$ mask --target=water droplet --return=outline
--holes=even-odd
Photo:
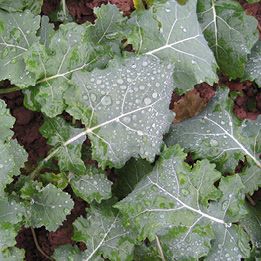
[[[101,103],[106,106],[111,105],[112,101],[111,97],[108,95],[107,95],[103,97]]]
[[[123,84],[125,82],[121,79],[118,79],[117,82],[119,84]]]
[[[4,167],[3,164],[0,164],[0,168],[3,168]]]
[[[158,94],[156,92],[152,94],[153,99],[154,98],[157,98]]]
[[[183,32],[187,32],[188,31],[184,28],[183,27]]]
[[[229,205],[229,201],[227,200],[223,202],[222,205],[222,210],[226,210],[227,209]]]
[[[128,116],[127,116],[123,118],[123,121],[128,124],[129,123],[131,122],[131,118]]]
[[[148,62],[147,61],[143,61],[142,66],[146,67],[148,64]]]
[[[218,146],[218,141],[214,139],[211,139],[210,141],[210,145],[213,146]]]
[[[189,191],[185,189],[182,189],[181,191],[183,195],[187,196],[189,193]]]
[[[151,99],[147,97],[144,99],[145,106],[146,105],[152,104],[151,103]]]
[[[137,134],[140,136],[144,135],[143,134],[143,132],[139,130],[138,129]]]
[[[145,88],[144,84],[143,86],[142,84],[139,88],[141,89],[139,90],[144,90]]]
[[[91,101],[94,102],[97,100],[97,96],[93,93],[91,93],[90,96]]]
[[[167,8],[164,10],[168,13],[172,11],[171,10]]]
[[[56,207],[54,205],[50,208],[54,209]]]

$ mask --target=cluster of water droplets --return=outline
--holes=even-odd
[[[101,173],[98,173],[93,175],[91,174],[85,175],[78,178],[74,179],[71,180],[71,185],[73,189],[74,190],[78,191],[82,198],[88,202],[90,202],[95,198],[98,202],[99,200],[109,198],[111,195],[111,185],[112,183],[106,178],[105,174]]]
[[[81,87],[80,102],[92,110],[97,121],[97,126],[102,125],[97,135],[91,135],[91,139],[102,140],[107,144],[108,150],[108,158],[113,162],[125,162],[131,157],[140,155],[150,160],[154,160],[154,155],[159,152],[159,148],[162,141],[162,136],[167,130],[171,121],[172,114],[169,110],[168,106],[171,96],[172,88],[172,66],[163,64],[158,60],[152,57],[131,58],[124,64],[115,65],[103,70],[95,70],[90,74],[78,72],[73,78],[76,84]]]

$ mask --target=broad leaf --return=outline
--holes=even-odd
[[[124,260],[128,261],[133,260],[132,258],[134,246],[130,236],[130,232],[125,229],[122,224],[119,215],[114,213],[110,206],[104,203],[98,207],[92,207],[88,211],[87,218],[80,217],[73,223],[74,229],[74,234],[73,239],[78,242],[83,242],[86,244],[87,248],[83,254],[83,260],[100,260],[102,255],[103,258],[107,258],[111,260]]]
[[[71,171],[77,174],[80,173],[84,173],[86,170],[84,163],[81,158],[81,154],[82,144],[84,141],[84,137],[71,144],[65,145],[66,141],[73,137],[82,132],[83,129],[75,128],[73,127],[63,119],[58,117],[51,119],[46,117],[44,123],[40,129],[41,134],[47,139],[48,144],[54,147],[55,156],[58,160],[60,171]]]
[[[159,251],[156,246],[155,241],[154,242],[149,244],[150,245],[144,243],[141,245],[139,245],[135,246],[134,255],[134,260],[137,261],[162,261],[162,259],[160,256]]]
[[[0,202],[0,222],[1,224],[5,223],[16,224],[23,220],[22,219],[22,218],[25,213],[25,210],[22,204],[17,203],[16,201],[1,197]]]
[[[133,159],[132,157],[132,159],[128,161],[124,167],[120,169],[116,169],[115,172],[117,176],[116,182],[113,190],[115,195],[121,199],[128,195],[135,187],[138,182],[151,171],[153,167],[152,166],[148,161],[139,159]]]
[[[18,229],[18,227],[8,223],[1,223],[0,226],[0,252],[1,252],[6,249],[6,248],[15,246],[16,244],[16,239],[15,239],[17,235]]]
[[[252,195],[255,191],[257,191],[260,186],[261,188],[261,181],[260,168],[255,165],[252,166],[248,164],[239,175],[240,175],[243,185],[244,183],[245,189],[245,193],[248,194]]]
[[[70,23],[65,25],[61,25],[58,31],[53,36],[50,41],[48,49],[39,44],[33,45],[27,54],[25,60],[28,70],[36,74],[38,79],[37,85],[25,91],[25,105],[32,110],[40,110],[49,117],[53,117],[63,112],[65,106],[64,105],[62,97],[64,92],[68,87],[68,82],[73,71],[89,68],[87,67],[95,61],[94,49],[89,42],[83,43],[83,38],[86,28],[82,25],[77,25],[73,23]]]
[[[135,12],[130,20],[130,24],[135,24],[137,28],[135,33],[132,32],[129,41],[137,52],[156,57],[169,61],[175,64],[174,71],[174,79],[175,87],[179,88],[183,93],[190,89],[196,84],[204,82],[211,84],[217,81],[216,70],[217,67],[213,53],[211,52],[203,35],[197,19],[196,6],[196,1],[190,0],[185,5],[181,5],[175,0],[169,0],[163,3],[156,3],[148,10],[140,12]]]
[[[172,261],[175,258],[198,258],[209,255],[209,260],[214,260],[216,255],[220,255],[221,260],[225,260],[227,255],[234,259],[249,255],[249,248],[248,241],[243,240],[247,237],[242,229],[231,223],[236,223],[246,212],[244,208],[244,204],[243,184],[238,176],[225,177],[221,178],[218,190],[213,184],[220,179],[221,174],[215,170],[215,165],[211,164],[206,160],[198,161],[192,169],[184,161],[186,156],[178,146],[165,149],[152,172],[137,185],[131,194],[115,205],[125,217],[128,228],[135,231],[139,235],[139,239],[143,240],[148,237],[150,240],[155,239],[156,235],[159,235],[159,239],[163,241],[164,245],[168,247],[168,255]],[[217,247],[221,244],[221,250]],[[211,248],[212,240],[214,244]]]
[[[30,220],[29,221],[30,225],[34,227],[38,227],[45,226],[48,231],[55,231],[63,222],[68,214],[70,214],[74,204],[69,194],[57,188],[53,184],[49,184],[31,197],[31,204],[28,208],[30,216]]]
[[[106,176],[104,171],[102,171],[94,167],[88,167],[85,175],[78,176],[74,175],[70,180],[70,184],[75,194],[87,202],[90,203],[94,200],[98,202],[99,204],[102,200],[107,199],[111,197],[111,188],[112,182],[109,181]]]
[[[24,164],[27,159],[27,154],[23,148],[15,140],[11,140],[13,133],[10,129],[14,126],[15,118],[11,116],[9,111],[6,107],[4,101],[0,100],[0,117],[1,121],[0,132],[0,186],[0,197],[4,196],[4,190],[7,184],[9,184],[13,181],[12,177],[20,174],[20,170],[24,165]]]
[[[36,81],[35,74],[26,69],[24,58],[25,55],[31,47],[32,44],[38,42],[39,40],[36,33],[39,28],[40,22],[40,16],[34,16],[30,11],[26,11],[22,14],[23,13],[16,13],[10,14],[0,11],[0,61],[1,65],[0,70],[0,80],[9,79],[11,83],[17,85],[21,87],[26,87],[30,85],[34,85]]]
[[[107,63],[109,59],[113,57],[115,53],[119,53],[122,38],[127,38],[122,36],[121,28],[124,28],[126,18],[124,18],[118,9],[112,5],[105,5],[95,11],[98,16],[94,25],[90,24],[80,25],[74,23],[62,24],[51,38],[47,49],[40,45],[34,45],[26,57],[26,62],[28,70],[37,74],[39,79],[36,86],[25,91],[25,104],[29,109],[34,110],[41,111],[49,117],[53,117],[62,113],[65,108],[63,97],[64,93],[68,88],[72,73],[79,71],[90,70],[94,67],[104,67]]]
[[[240,222],[242,226],[249,235],[253,245],[254,250],[257,252],[259,252],[259,256],[260,256],[261,250],[261,204],[259,201],[256,206],[253,207],[248,205],[247,206],[248,213]]]
[[[119,62],[110,65],[107,69],[101,70],[95,69],[92,73],[84,72],[80,72],[74,73],[72,79],[76,86],[72,86],[68,90],[65,96],[65,101],[68,106],[66,110],[76,119],[80,119],[87,128],[83,135],[87,134],[92,143],[92,151],[93,159],[97,160],[102,167],[109,166],[121,167],[130,158],[140,156],[150,161],[154,160],[155,154],[159,154],[162,143],[162,136],[168,129],[173,117],[173,113],[168,109],[172,91],[172,66],[162,64],[153,57],[134,58],[129,59],[123,64]]]
[[[40,43],[46,47],[47,48],[49,48],[50,41],[54,34],[55,34],[54,25],[54,24],[48,22],[50,21],[48,16],[44,16],[44,14],[41,18],[41,24],[39,32],[40,39]]]
[[[247,61],[247,57],[258,38],[257,21],[253,16],[249,16],[245,14],[244,10],[237,1],[229,0],[198,0],[198,16],[202,30],[210,46],[214,53],[218,64],[222,72],[234,79],[243,76],[245,65]]]
[[[60,246],[57,248],[55,250],[53,257],[56,261],[83,261],[83,259],[81,251],[80,252],[79,248],[71,246],[72,245],[62,245],[64,246]]]
[[[260,130],[260,126],[261,116],[255,121],[249,121],[239,122],[233,114],[232,107],[232,102],[228,96],[228,90],[221,88],[217,92],[216,96],[204,111],[196,117],[190,119],[180,123],[172,125],[170,133],[166,139],[166,143],[169,145],[178,144],[190,151],[196,152],[197,156],[201,158],[207,158],[218,164],[219,169],[226,171],[233,172],[238,163],[238,159],[243,159],[245,154],[248,158],[250,163],[260,168],[261,164],[259,157],[261,151],[260,142],[261,137]]]
[[[17,248],[18,247],[11,247],[13,248],[9,248],[2,252],[0,252],[0,260],[3,261],[19,261],[24,260],[25,256],[25,250]]]
[[[0,157],[0,196],[4,196],[4,190],[7,184],[10,184],[13,180],[13,176],[18,176],[20,173],[20,168],[24,167],[24,163],[26,162],[28,156],[26,152],[23,148],[23,147],[18,144],[16,140],[12,140],[8,143],[4,143],[0,140],[0,152],[1,150]]]
[[[94,13],[96,17],[95,25],[91,26],[87,29],[86,38],[91,41],[95,44],[103,44],[110,45],[116,54],[120,52],[121,41],[126,39],[127,29],[126,22],[127,18],[123,16],[123,15],[115,5],[109,4],[105,4],[107,5],[102,5],[98,8],[94,8]]]
[[[9,12],[22,12],[27,9],[29,9],[32,13],[36,14],[34,15],[40,14],[42,5],[43,4],[43,0],[18,0],[14,1],[6,0],[0,0],[0,9],[5,10]]]
[[[0,99],[0,115],[1,119],[0,130],[0,140],[3,141],[9,140],[11,139],[13,135],[13,131],[11,131],[11,129],[13,126],[15,122],[15,118],[10,115],[9,109],[6,108],[6,105],[4,101]]]
[[[251,52],[251,56],[250,54],[249,59],[246,65],[246,73],[245,78],[248,79],[255,81],[258,86],[261,87],[261,40],[259,40],[252,49]]]

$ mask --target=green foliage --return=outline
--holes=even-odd
[[[133,191],[125,198],[115,205],[124,216],[125,223],[127,227],[137,233],[140,240],[147,238],[153,240],[158,235],[170,260],[175,258],[182,259],[198,258],[207,256],[207,259],[212,260],[218,257],[224,259],[229,257],[233,259],[249,256],[250,247],[248,244],[248,237],[241,227],[236,224],[246,213],[244,206],[243,184],[238,176],[222,177],[218,189],[213,184],[220,179],[221,173],[215,170],[215,165],[211,164],[206,160],[200,161],[192,168],[184,162],[186,155],[179,146],[175,146],[168,149],[164,150],[151,173],[139,182]]]
[[[184,92],[190,89],[196,84],[204,82],[212,84],[218,80],[215,73],[217,66],[213,54],[209,48],[200,28],[197,18],[196,9],[196,1],[189,0],[185,5],[180,5],[174,0],[170,0],[163,3],[155,3],[149,10],[145,10],[141,12],[134,12],[131,17],[129,23],[137,25],[129,40],[138,54],[144,54],[159,58],[170,62],[174,64],[174,86]]]
[[[255,121],[247,121],[241,122],[233,115],[232,106],[232,101],[228,96],[228,90],[220,87],[215,97],[208,105],[204,111],[196,117],[187,120],[178,124],[174,124],[171,129],[166,141],[168,145],[178,144],[187,149],[196,153],[197,157],[203,158],[207,158],[216,163],[220,170],[225,171],[234,172],[235,168],[238,164],[238,161],[246,156],[250,164],[259,168],[260,170],[261,164],[259,157],[261,150],[260,117]]]
[[[256,29],[257,25],[257,21],[254,17],[246,15],[242,7],[237,1],[231,0],[199,0],[197,11],[202,30],[209,44],[215,55],[216,59],[221,71],[233,79],[235,79],[244,75],[245,66],[247,61],[247,57],[258,38],[258,34]]]
[[[86,202],[87,211],[73,222],[73,244],[56,247],[52,258],[58,261],[108,260],[112,261],[131,260],[227,260],[254,259],[260,257],[260,204],[251,208],[245,201],[245,193],[249,199],[260,187],[261,117],[254,121],[240,121],[233,114],[233,101],[225,88],[217,88],[216,95],[201,114],[178,124],[172,124],[175,115],[169,108],[173,91],[184,93],[200,83],[206,82],[212,85],[218,81],[217,68],[231,78],[254,81],[260,88],[260,43],[257,39],[256,19],[245,14],[238,1],[210,0],[199,0],[133,1],[136,9],[128,18],[114,5],[108,4],[94,9],[95,23],[76,24],[71,16],[60,8],[47,17],[40,14],[43,1],[22,0],[14,1],[0,0],[0,80],[9,80],[12,88],[1,88],[0,93],[21,89],[24,95],[24,104],[28,109],[43,113],[43,123],[39,130],[50,149],[47,155],[32,166],[28,160],[27,153],[14,137],[15,121],[4,101],[0,99],[0,261],[20,261],[25,259],[25,251],[16,246],[17,235],[23,227],[44,228],[48,231],[55,231],[66,223],[69,214],[72,219],[77,208]],[[187,152],[191,152],[195,162],[191,165],[186,164]],[[240,173],[234,173],[240,159],[244,164]]]

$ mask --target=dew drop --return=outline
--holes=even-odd
[[[125,82],[121,79],[118,79],[117,82],[119,84],[123,84]]]
[[[129,123],[131,122],[131,118],[128,116],[127,116],[123,118],[123,121],[128,124]]]
[[[213,146],[218,146],[218,141],[214,139],[211,139],[210,141],[210,145]]]
[[[97,96],[93,93],[91,93],[90,96],[91,101],[94,102],[97,100]]]
[[[148,97],[147,96],[144,100],[145,105],[147,105],[151,104],[151,99]]]
[[[229,205],[229,201],[227,200],[223,202],[222,205],[222,210],[226,210],[227,209]]]
[[[103,97],[101,101],[102,104],[106,106],[111,105],[112,104],[112,100],[110,96],[107,95]]]
[[[158,94],[156,92],[152,94],[153,99],[154,98],[157,98]]]

